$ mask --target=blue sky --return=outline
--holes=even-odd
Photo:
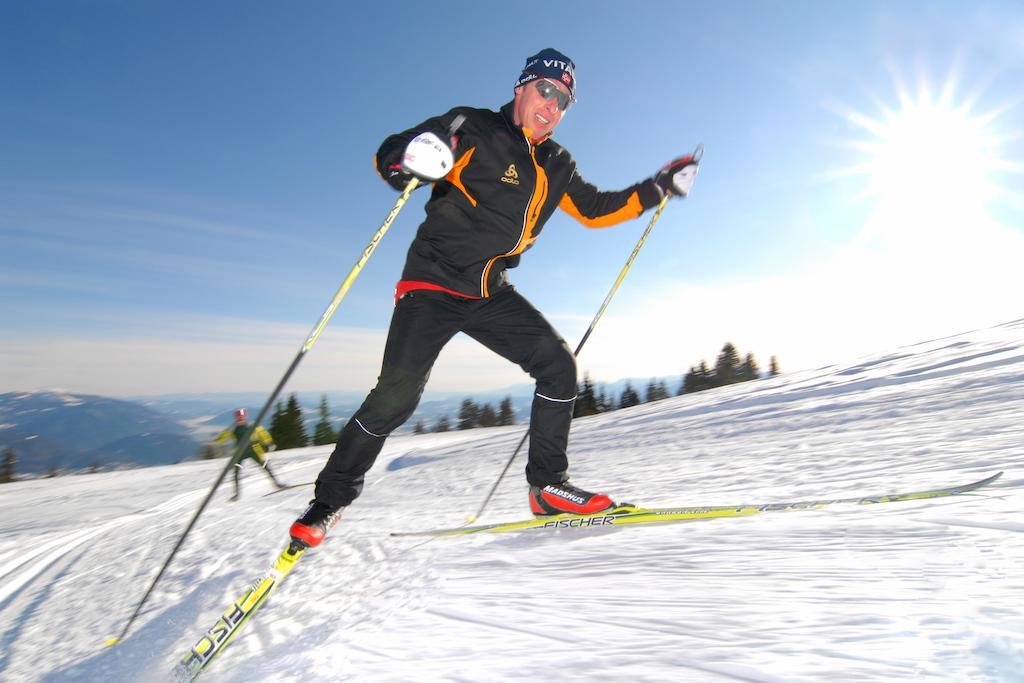
[[[712,361],[725,340],[792,371],[1019,317],[1024,232],[1021,163],[1024,158],[1024,10],[1019,3],[683,3],[550,2],[536,18],[520,5],[489,3],[385,3],[375,8],[338,3],[5,2],[0,19],[0,392],[52,388],[115,395],[272,389],[396,197],[372,170],[372,157],[383,137],[458,104],[496,108],[507,101],[525,57],[546,46],[559,48],[577,62],[579,100],[555,133],[588,180],[608,189],[624,188],[702,142],[707,153],[691,199],[671,203],[579,361],[597,379],[678,375],[703,358]],[[309,391],[364,391],[377,375],[393,290],[425,197],[421,192],[404,210],[288,388]],[[566,216],[556,216],[512,277],[575,346],[650,217],[605,230],[587,230]],[[469,392],[523,382],[519,369],[460,338],[444,354],[428,388]]]

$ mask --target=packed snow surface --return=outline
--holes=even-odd
[[[886,355],[648,404],[574,422],[570,450],[574,483],[648,506],[782,502],[892,493],[967,483],[1004,470],[1003,478],[987,489],[952,498],[788,512],[666,525],[431,539],[389,537],[389,532],[461,525],[476,509],[521,436],[521,426],[392,438],[369,477],[365,492],[322,546],[307,555],[202,679],[210,681],[755,681],[1024,681],[1024,320],[999,327],[922,343]],[[312,495],[304,486],[267,496],[271,483],[249,462],[241,502],[229,503],[230,480],[217,494],[122,644],[100,647],[121,629],[225,461],[212,461],[130,471],[21,482],[0,487],[0,679],[7,681],[141,681],[169,679],[172,666],[285,546],[288,527]],[[481,522],[527,518],[522,455]],[[272,462],[288,483],[312,482],[330,448],[312,448],[278,453]]]

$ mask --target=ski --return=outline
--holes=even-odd
[[[997,480],[1004,473],[1000,472],[981,480],[962,485],[919,491],[882,495],[752,505],[748,504],[717,506],[672,507],[664,508],[644,508],[626,504],[596,513],[584,515],[565,514],[520,521],[409,532],[392,532],[392,536],[400,537],[419,536],[453,536],[483,533],[497,533],[531,531],[552,531],[571,528],[582,528],[675,522],[704,519],[748,516],[765,512],[813,509],[840,504],[869,504],[906,501],[952,496],[982,488]]]
[[[175,680],[182,682],[194,680],[207,668],[217,655],[221,653],[293,568],[305,550],[302,546],[290,543],[277,559],[270,570],[247,587],[243,593],[220,617],[216,622],[190,649],[180,660],[174,671]]]
[[[274,495],[279,493],[297,488],[304,487],[313,486],[316,482],[305,482],[301,483],[293,484],[283,486],[262,495],[262,497],[266,497]]]

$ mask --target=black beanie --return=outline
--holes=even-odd
[[[521,74],[514,87],[518,87],[537,79],[549,78],[555,80],[560,80],[568,89],[572,100],[576,101],[576,89],[575,64],[567,56],[552,48],[545,48],[535,55],[528,58]]]

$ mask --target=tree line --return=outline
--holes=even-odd
[[[333,444],[337,440],[338,434],[331,425],[329,404],[326,395],[322,396],[319,406],[319,421],[314,425],[312,434],[308,434],[302,409],[296,396],[293,392],[285,403],[277,402],[267,427],[277,449],[284,449]],[[200,451],[200,459],[211,459],[232,454],[236,448],[232,442],[229,449],[218,449],[212,444],[205,444]]]
[[[722,349],[712,369],[704,359],[688,370],[673,393],[664,379],[651,379],[641,393],[628,382],[619,396],[608,394],[603,387],[599,391],[589,376],[585,374],[578,388],[578,395],[574,405],[574,418],[601,413],[664,399],[671,396],[697,392],[761,378],[762,372],[753,354],[748,352],[742,359],[734,344],[727,342]],[[479,405],[471,398],[463,399],[455,425],[458,430],[515,424],[510,396],[501,402],[498,413],[488,404]],[[414,434],[451,431],[454,425],[447,415],[442,415],[431,428],[424,420],[418,420],[414,427]],[[776,357],[771,356],[768,375],[776,376],[781,373]]]
[[[331,425],[329,407],[326,395],[322,396],[319,406],[319,419],[309,435],[297,397],[293,392],[285,403],[278,401],[269,423],[268,429],[278,449],[334,444],[339,435]],[[742,359],[734,344],[727,342],[719,353],[713,368],[704,360],[690,367],[676,390],[675,395],[688,394],[761,378],[762,374],[754,355],[748,352]],[[586,373],[579,386],[573,417],[587,416],[660,400],[672,396],[665,379],[650,379],[642,395],[628,382],[619,396],[609,395],[603,387],[599,391]],[[516,423],[511,396],[506,396],[495,409],[490,403],[478,404],[470,397],[462,401],[454,426],[458,430],[486,427],[511,425]],[[9,446],[0,459],[0,484],[16,480],[17,456]],[[454,425],[447,415],[441,415],[431,428],[421,419],[413,427],[414,434],[451,431]],[[200,458],[211,459],[223,455],[210,443],[200,449]],[[771,356],[767,376],[776,376],[781,373],[776,357]]]
[[[682,395],[762,378],[762,373],[753,354],[748,352],[742,360],[734,344],[727,342],[720,352],[713,369],[703,359],[683,376],[675,395]],[[642,396],[628,381],[619,397],[607,395],[604,389],[597,391],[589,376],[585,374],[579,386],[577,399],[574,406],[574,417],[587,416],[668,398],[671,394],[665,380],[650,380]],[[776,376],[781,373],[776,357],[771,356],[768,375]]]
[[[511,396],[507,396],[500,403],[496,411],[489,403],[479,405],[471,398],[467,398],[462,401],[455,426],[459,431],[479,427],[503,426],[515,424],[515,413],[512,403]],[[442,415],[431,430],[423,420],[418,420],[413,429],[414,434],[423,434],[429,431],[438,432],[444,432],[451,431],[452,425],[447,415]]]
[[[283,449],[332,444],[337,440],[338,434],[331,425],[329,407],[326,395],[322,396],[318,409],[319,419],[314,425],[312,434],[308,434],[303,416],[302,409],[294,392],[285,405],[278,401],[269,423],[268,429],[278,449]]]

